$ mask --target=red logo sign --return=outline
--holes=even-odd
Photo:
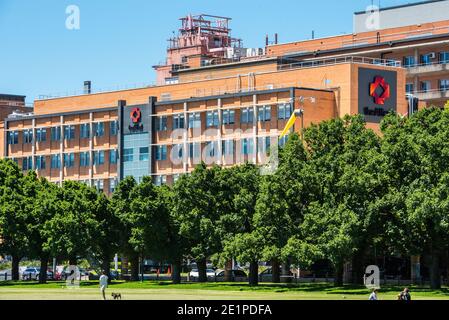
[[[370,84],[370,96],[374,97],[374,102],[379,105],[384,105],[386,100],[390,98],[391,94],[390,89],[390,85],[386,82],[384,78],[380,76],[376,76],[373,83]],[[379,87],[384,91],[380,94],[377,93]]]
[[[138,108],[133,108],[130,113],[130,117],[133,123],[136,124],[140,122],[141,120],[141,110]]]

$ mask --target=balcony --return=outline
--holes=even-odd
[[[449,100],[449,88],[441,88],[441,89],[425,91],[419,91],[414,93],[414,97],[415,95],[419,100],[423,101],[440,100]]]
[[[440,62],[429,64],[425,64],[410,66],[407,67],[408,73],[409,76],[426,75],[430,74],[434,75],[448,73],[449,71],[449,62],[445,61],[446,62]]]

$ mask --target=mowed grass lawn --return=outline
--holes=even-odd
[[[135,283],[115,282],[107,289],[107,298],[111,299],[111,292],[121,293],[123,300],[367,300],[370,292],[367,288],[350,286],[340,287],[334,287],[329,284],[293,284],[289,285],[283,284],[262,284],[257,287],[251,287],[243,283],[211,283],[201,284],[200,283],[173,285],[168,282],[153,282]],[[98,282],[82,282],[80,289],[67,289],[64,282],[57,282],[41,285],[32,282],[26,283],[0,282],[0,300],[100,300],[101,298]],[[411,287],[411,291],[413,300],[449,300],[449,288],[444,288],[438,291],[433,291],[425,288]],[[402,288],[390,286],[382,288],[378,295],[380,300],[395,300]]]

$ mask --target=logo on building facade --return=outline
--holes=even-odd
[[[397,112],[397,103],[398,99],[397,84],[397,72],[395,71],[364,68],[359,68],[358,83],[358,112],[363,115],[367,123],[379,123],[389,112]]]
[[[129,128],[130,132],[139,132],[143,131],[143,126],[141,122],[142,118],[142,114],[141,109],[136,107],[137,108],[133,108],[130,113],[131,125],[130,123]]]
[[[375,81],[370,84],[370,94],[374,99],[375,104],[380,105],[384,105],[387,99],[389,99],[391,95],[390,86],[386,81],[384,77],[378,76],[376,76],[374,80]],[[379,91],[381,91],[380,95]]]

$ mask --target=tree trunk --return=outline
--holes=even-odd
[[[252,261],[251,263],[250,261],[249,276],[249,285],[252,286],[258,286],[258,265],[258,261]]]
[[[287,262],[283,263],[281,267],[282,271],[282,275],[281,282],[286,283],[291,283],[292,280],[290,276],[290,263],[289,261],[285,261]]]
[[[229,282],[233,281],[232,276],[232,260],[230,260],[226,263],[225,267],[224,278],[224,282]]]
[[[110,261],[109,256],[105,256],[107,257],[103,257],[102,262],[102,271],[104,271],[108,278],[108,283],[111,283],[112,279],[111,278],[111,274]]]
[[[21,258],[15,255],[13,255],[12,258],[12,271],[11,269],[12,276],[12,280],[14,281],[18,281],[20,280],[19,269],[19,265]]]
[[[429,267],[430,275],[430,279],[431,289],[436,290],[442,289],[441,288],[441,275],[439,262],[439,254],[437,251],[433,250],[430,257],[430,269]]]
[[[40,257],[40,264],[39,282],[40,284],[44,284],[47,282],[47,278],[48,260],[50,258],[46,255],[44,255]]]
[[[198,273],[198,282],[202,283],[203,282],[207,282],[207,270],[206,272],[207,266],[206,259],[202,259],[197,261]]]
[[[364,261],[364,257],[365,257],[363,253],[359,253],[354,256],[352,260],[352,283],[354,284],[361,285],[365,284],[363,282],[364,277],[362,276],[365,274],[365,270],[363,270]]]
[[[181,261],[180,259],[176,259],[173,263],[173,270],[171,270],[172,274],[172,280],[173,284],[180,284],[181,282]]]
[[[139,257],[137,254],[133,254],[133,255],[134,256],[130,257],[131,267],[131,281],[139,281]]]
[[[69,260],[69,265],[72,266],[77,266],[77,258],[75,257],[70,257]]]
[[[277,259],[273,259],[272,262],[272,282],[275,283],[280,283],[280,267],[279,262]]]
[[[338,263],[335,267],[334,285],[339,287],[343,286],[343,280],[344,268],[344,264],[342,263]]]

